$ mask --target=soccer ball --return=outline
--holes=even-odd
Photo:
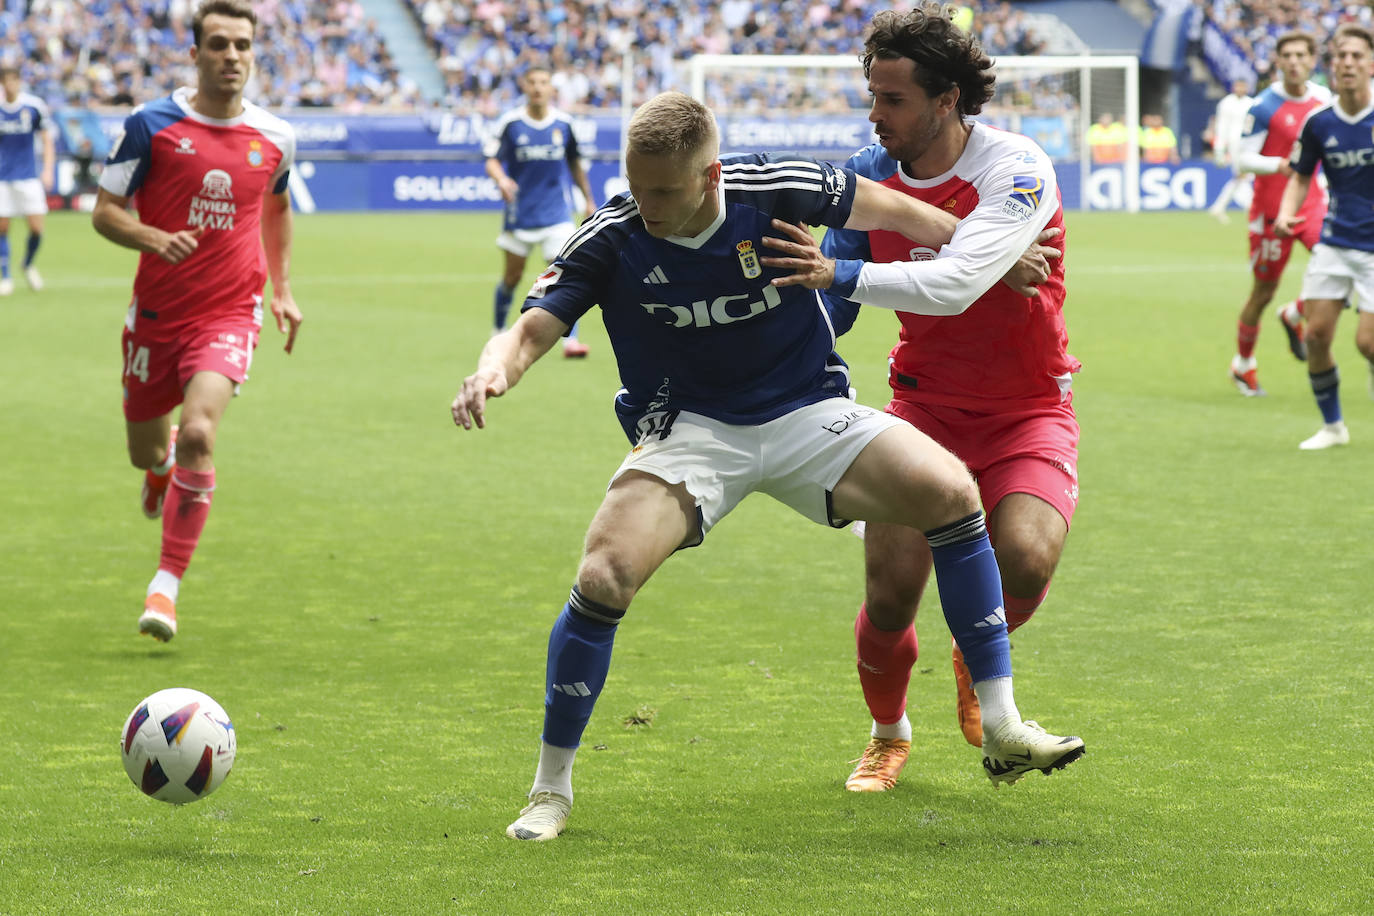
[[[196,801],[212,793],[226,778],[234,762],[236,751],[235,728],[222,707],[206,694],[187,688],[171,688],[156,692],[138,704],[126,721],[122,732],[121,751],[123,765],[132,782],[145,794],[164,802],[183,804]]]

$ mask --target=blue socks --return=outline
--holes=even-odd
[[[994,678],[1012,676],[1000,575],[987,533],[982,511],[924,533],[931,547],[938,589],[948,627],[961,650],[974,683]]]
[[[506,320],[513,298],[513,289],[501,284],[496,288],[494,300],[494,322],[493,327],[499,330],[505,327]]]
[[[0,236],[0,278],[10,278],[10,249],[8,235]]]
[[[626,612],[586,599],[574,585],[569,600],[550,633],[546,674],[545,714],[542,740],[548,744],[565,748],[577,748],[608,674],[617,625]]]
[[[1339,395],[1339,378],[1338,367],[1333,367],[1327,371],[1308,374],[1313,394],[1326,424],[1342,423],[1342,413]]]

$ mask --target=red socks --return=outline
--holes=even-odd
[[[1238,321],[1237,332],[1237,354],[1244,359],[1248,359],[1253,356],[1254,351],[1259,332],[1259,325],[1248,325]]]
[[[1007,629],[1009,634],[1019,627],[1028,622],[1035,611],[1043,602],[1048,592],[1049,588],[1048,582],[1045,587],[1039,595],[1032,599],[1022,599],[1003,593],[1003,603],[1006,616]]]
[[[858,672],[865,699],[874,720],[881,724],[897,723],[904,716],[911,671],[918,656],[918,645],[914,625],[899,631],[885,631],[877,629],[868,618],[865,605],[861,605],[855,624]]]
[[[201,472],[178,466],[173,470],[163,509],[162,550],[158,568],[171,572],[179,578],[183,576],[198,542],[206,521],[215,484],[214,468]]]

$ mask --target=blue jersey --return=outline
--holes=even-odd
[[[633,197],[623,193],[604,204],[572,237],[550,267],[536,282],[523,308],[544,308],[569,325],[599,303],[629,403],[640,409],[684,409],[735,425],[761,424],[807,404],[848,393],[848,368],[834,351],[835,334],[817,292],[797,286],[773,287],[769,281],[788,272],[762,266],[762,236],[778,237],[770,219],[838,226],[848,221],[857,182],[854,172],[808,159],[756,154],[723,158],[719,217],[695,238],[658,239],[647,233]]]
[[[35,152],[35,141],[37,133],[49,130],[50,119],[47,107],[43,101],[29,93],[21,93],[15,101],[9,102],[0,97],[0,181],[20,181],[39,177]]]
[[[540,122],[531,120],[523,107],[506,113],[496,124],[484,147],[485,156],[498,160],[508,176],[519,186],[516,199],[505,208],[504,229],[509,230],[542,228],[571,221],[574,208],[570,164],[578,162],[580,154],[570,119],[552,108]]]
[[[1334,103],[1312,112],[1303,125],[1290,163],[1295,172],[1311,176],[1320,161],[1328,183],[1330,202],[1321,233],[1321,241],[1333,246],[1374,252],[1374,104],[1353,116],[1346,114]]]

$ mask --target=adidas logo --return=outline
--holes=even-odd
[[[557,692],[570,696],[579,697],[586,697],[591,695],[591,692],[584,682],[579,681],[574,684],[553,684],[552,689]]]
[[[665,284],[669,282],[661,267],[656,265],[649,274],[644,277],[642,282],[646,284]]]
[[[995,627],[999,625],[1005,625],[1005,613],[1003,607],[999,607],[993,612],[973,625],[977,628],[984,628]]]
[[[1334,136],[1330,136],[1325,143],[1325,146],[1328,148],[1333,147],[1338,145],[1338,139]]]

